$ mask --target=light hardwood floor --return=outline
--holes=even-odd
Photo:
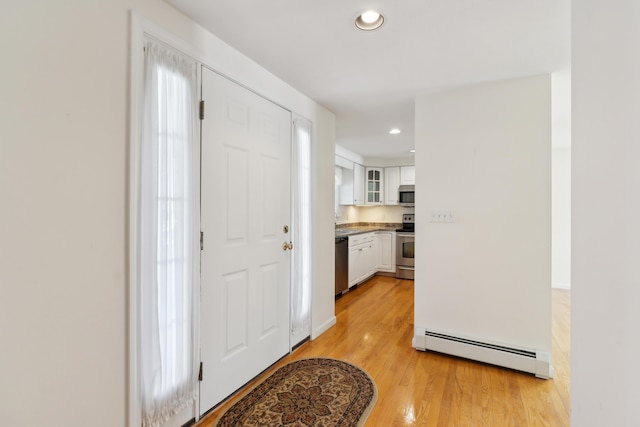
[[[432,352],[420,352],[411,347],[413,328],[413,281],[377,276],[336,300],[337,324],[317,339],[305,344],[271,368],[264,375],[293,360],[311,357],[330,357],[345,360],[366,370],[376,383],[378,390],[378,400],[367,422],[367,426],[435,426],[439,427],[518,426],[569,426],[570,291],[553,290],[553,341],[552,354],[556,377],[552,380],[540,380],[531,375]],[[201,427],[213,426],[212,419],[230,405],[233,398],[214,410],[197,425]]]

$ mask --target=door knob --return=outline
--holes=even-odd
[[[292,242],[286,243],[288,242],[284,242],[282,246],[284,251],[288,250],[292,250],[293,247]]]

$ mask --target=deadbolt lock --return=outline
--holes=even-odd
[[[289,228],[288,225],[284,225],[283,230],[283,231],[285,234],[289,232]]]

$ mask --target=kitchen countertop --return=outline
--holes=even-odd
[[[382,231],[394,231],[402,226],[402,224],[388,223],[358,223],[354,224],[341,224],[336,226],[335,233],[335,237],[343,237],[353,235],[361,234],[369,232]]]

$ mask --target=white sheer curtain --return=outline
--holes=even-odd
[[[312,290],[311,267],[312,248],[311,241],[311,122],[301,118],[295,118],[293,125],[293,161],[292,198],[293,210],[292,233],[293,243],[292,262],[292,297],[291,342],[294,346],[309,337],[311,332],[311,294]]]
[[[145,80],[141,153],[140,217],[139,221],[140,239],[139,315],[141,403],[143,426],[158,426],[195,401],[197,390],[197,357],[195,349],[195,318],[194,289],[197,282],[198,228],[198,193],[196,161],[197,98],[196,83],[196,63],[148,39],[145,43]]]

